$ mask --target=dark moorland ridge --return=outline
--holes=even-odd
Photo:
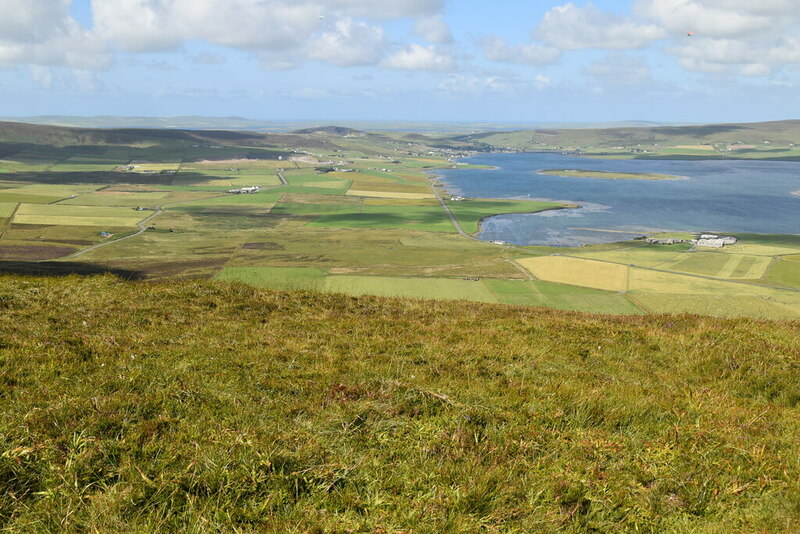
[[[479,150],[491,150],[497,146],[515,146],[519,148],[533,148],[541,141],[550,144],[591,144],[597,147],[611,147],[617,145],[688,143],[733,143],[741,139],[800,144],[800,119],[752,123],[700,125],[694,126],[647,126],[635,127],[539,129],[501,132],[496,130],[467,135],[433,136],[440,145]],[[357,134],[378,138],[383,135],[339,126],[306,128],[285,133],[258,133],[250,131],[124,128],[101,129],[97,128],[75,128],[8,122],[0,122],[0,142],[43,144],[57,146],[119,144],[138,144],[148,140],[202,143],[234,144],[238,146],[329,148],[333,146],[322,134],[341,136]],[[397,137],[417,140],[421,137],[417,133],[398,134]]]
[[[689,315],[632,317],[590,315],[508,306],[264,291],[241,285],[178,281],[160,283],[127,282],[113,276],[32,277],[0,275],[0,528],[9,532],[590,532],[780,532],[800,524],[800,323],[716,319]]]

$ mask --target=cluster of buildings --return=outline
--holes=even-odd
[[[692,243],[696,247],[721,248],[726,245],[732,245],[738,242],[737,238],[733,236],[722,236],[714,234],[701,234],[694,239],[690,240],[671,238],[647,238],[646,242],[649,244],[666,245],[673,245],[688,242]]]
[[[738,238],[731,236],[720,236],[713,234],[703,234],[697,239],[692,240],[692,242],[695,246],[717,248],[721,248],[725,245],[732,245],[738,242]]]
[[[258,186],[249,186],[251,187],[246,187],[227,190],[226,193],[237,194],[250,194],[258,192],[261,188]]]

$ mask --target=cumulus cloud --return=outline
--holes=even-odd
[[[212,0],[92,0],[95,28],[100,36],[112,40],[126,52],[150,52],[176,49],[184,40],[202,40],[218,45],[255,50],[263,48],[289,48],[302,42],[320,27],[323,5],[304,3],[297,4],[278,0],[227,0],[223,2]]]
[[[415,27],[415,33],[427,41],[431,43],[447,44],[452,42],[452,35],[447,25],[442,18],[440,14],[436,16],[426,17],[419,18],[416,22]]]
[[[107,52],[104,42],[83,29],[69,14],[69,0],[39,0],[35,2],[20,2],[13,0],[0,0],[0,13],[4,13],[0,20],[0,64],[23,64],[45,66],[66,66],[83,69],[106,69],[111,63],[111,55]]]
[[[412,44],[411,46],[392,55],[384,60],[381,65],[387,68],[402,70],[412,70],[438,72],[448,72],[457,70],[457,64],[455,60],[451,55],[437,51],[436,47],[430,46],[425,47],[417,44]]]
[[[273,69],[290,68],[308,59],[322,61],[344,67],[379,63],[386,47],[383,28],[370,22],[354,21],[355,16],[369,19],[414,18],[418,33],[431,42],[442,43],[450,40],[449,30],[439,16],[445,0],[397,0],[390,2],[376,2],[372,0],[227,0],[223,2],[216,0],[92,0],[95,30],[97,35],[114,43],[122,51],[134,53],[168,51],[180,48],[185,42],[194,40],[257,53],[264,68]]]
[[[639,23],[632,19],[597,10],[591,3],[582,8],[570,3],[564,5],[556,7],[546,13],[541,22],[534,31],[534,35],[554,46],[566,50],[587,49],[591,48],[604,49],[633,49],[648,46],[654,41],[666,36],[664,29],[657,24]]]
[[[800,9],[794,0],[762,0],[755,2],[748,0],[638,0],[634,9],[640,16],[647,17],[663,26],[676,36],[683,35],[687,31],[695,32],[691,39],[682,39],[667,49],[668,53],[675,55],[680,65],[691,71],[712,73],[725,72],[738,73],[747,76],[764,76],[787,65],[800,63],[800,41],[795,37],[800,31]]]
[[[336,22],[334,31],[326,32],[312,40],[309,44],[307,55],[310,59],[325,61],[338,66],[350,66],[376,64],[380,59],[385,42],[383,28],[358,22],[354,22],[350,19],[345,19]]]
[[[493,35],[491,35],[483,40],[482,46],[485,57],[492,61],[523,64],[534,65],[540,65],[554,63],[561,57],[561,52],[558,48],[534,44],[526,44],[510,45],[501,38]]]
[[[797,4],[784,0],[762,0],[756,2],[749,0],[639,0],[635,5],[635,10],[639,15],[655,19],[670,32],[677,33],[688,30],[695,31],[706,36],[720,38],[751,35],[755,32],[765,31],[781,26],[783,17],[800,16]]]

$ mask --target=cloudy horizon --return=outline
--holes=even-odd
[[[667,122],[735,122],[798,118],[796,101],[800,75],[800,4],[793,0],[624,0],[585,2],[526,2],[511,0],[495,5],[469,0],[398,0],[391,2],[361,0],[0,0],[0,83],[4,96],[0,115],[240,116],[255,119],[296,120],[368,120],[537,122],[645,120]]]

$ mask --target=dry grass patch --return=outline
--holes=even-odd
[[[623,291],[628,289],[628,279],[630,270],[628,266],[612,263],[561,256],[549,256],[521,259],[516,261],[540,280],[613,291]]]
[[[379,198],[400,199],[418,200],[425,199],[435,199],[435,196],[431,193],[415,193],[391,191],[378,191],[356,190],[350,189],[346,195],[355,196]]]

